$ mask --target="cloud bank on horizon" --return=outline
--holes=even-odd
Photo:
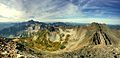
[[[108,23],[115,24],[113,23],[119,24],[120,20],[120,0],[0,0],[0,22],[17,21],[24,21],[29,19],[32,18],[42,21],[59,21],[72,22],[70,21],[74,20],[74,22],[87,22],[96,21],[100,22],[99,21],[103,22],[104,20],[105,24],[107,20]],[[96,19],[93,19],[94,18]]]

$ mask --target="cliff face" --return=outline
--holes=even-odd
[[[115,36],[114,34],[110,28],[108,27],[106,26],[108,25],[102,24],[92,23],[94,27],[95,26],[97,27],[95,28],[96,30],[94,32],[91,38],[93,44],[97,45],[101,44],[99,45],[111,45],[115,46],[115,45],[119,46],[119,42],[118,41],[120,40],[117,36],[116,38],[116,34]],[[97,28],[98,29],[96,29],[96,28]]]

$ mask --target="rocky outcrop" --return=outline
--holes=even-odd
[[[5,40],[0,39],[0,57],[5,58],[16,58],[17,57],[16,46],[15,42],[12,41],[8,42],[3,41]]]

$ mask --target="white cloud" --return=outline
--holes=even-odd
[[[4,17],[12,18],[16,18],[22,16],[22,12],[17,10],[13,8],[9,8],[11,7],[5,5],[1,3],[0,4],[0,15]]]
[[[69,15],[76,14],[79,9],[77,8],[79,7],[71,3],[69,3],[66,7],[66,8],[65,12]]]
[[[26,20],[26,21],[28,20],[21,18],[23,19],[19,18],[8,18],[0,17],[0,22],[21,22]]]

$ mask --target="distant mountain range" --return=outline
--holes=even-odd
[[[23,36],[20,34],[22,34],[26,31],[31,28],[31,29],[36,30],[35,28],[40,28],[40,30],[48,29],[48,27],[53,27],[66,26],[76,26],[74,24],[70,23],[57,22],[53,23],[47,23],[41,22],[30,20],[30,21],[18,23],[2,23],[1,22],[0,27],[2,27],[0,30],[0,35],[4,37],[18,37]]]
[[[2,29],[10,27],[14,25],[14,23],[6,23],[0,22],[0,30],[2,30]]]
[[[30,20],[31,21],[16,23],[0,23],[0,27],[3,27],[1,28],[0,29],[0,34],[1,36],[10,38],[17,37],[28,37],[28,34],[25,34],[30,32],[31,31],[27,32],[29,29],[30,31],[30,29],[35,31],[36,30],[41,30],[48,29],[50,27],[60,27],[60,26],[64,27],[62,26],[67,27],[81,26],[88,25],[86,24],[75,23],[71,23],[65,22],[67,23],[63,22],[57,22],[49,23],[41,22]],[[120,25],[108,25],[110,28],[115,29],[120,29]],[[27,36],[22,36],[25,35]]]

